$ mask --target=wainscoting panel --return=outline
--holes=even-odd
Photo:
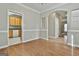
[[[24,31],[23,33],[23,37],[22,35],[23,39],[22,37],[23,41],[26,41],[32,39],[38,39],[39,37],[39,31],[32,31],[28,30],[30,31]]]
[[[7,45],[8,45],[8,38],[6,30],[5,32],[1,31],[3,32],[0,32],[0,47]]]

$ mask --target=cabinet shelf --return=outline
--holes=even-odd
[[[9,30],[21,30],[21,26],[19,25],[9,25]]]

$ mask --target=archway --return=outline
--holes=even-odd
[[[60,38],[60,37],[64,39],[64,37],[67,36],[67,26],[65,26],[67,23],[67,11],[60,10],[56,10],[58,11],[55,11],[49,14],[48,19],[48,37],[49,39],[54,38]],[[66,40],[64,40],[64,41],[65,41]]]

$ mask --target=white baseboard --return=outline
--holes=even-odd
[[[45,40],[49,40],[46,38],[41,38],[41,39]]]
[[[54,39],[57,37],[51,36],[47,37],[49,38]]]
[[[41,38],[39,39],[48,40],[48,38],[47,38]]]
[[[17,38],[10,38],[9,42],[8,40],[8,45],[10,46],[18,44],[22,43],[21,42],[20,37],[15,37]]]
[[[30,39],[22,42],[22,43],[29,42],[30,41],[40,39],[38,38],[32,38],[34,39]],[[0,49],[6,48],[10,46],[13,46],[11,45],[3,45],[5,46],[0,46]],[[19,44],[21,43],[17,43],[13,45]]]
[[[41,39],[48,40],[48,38],[42,37],[38,38]]]
[[[9,46],[7,45],[3,45],[5,46],[0,46],[0,49],[7,48]]]
[[[74,45],[74,47],[78,47],[79,49],[79,45]]]
[[[72,47],[78,47],[79,49],[79,45],[73,44],[73,45],[70,43],[68,43],[66,44]]]
[[[72,46],[72,44],[71,43],[67,43],[67,45]]]
[[[23,43],[35,40],[40,39],[38,38],[34,38],[32,39],[27,40],[21,42],[23,42]]]

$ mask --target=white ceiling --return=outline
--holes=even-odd
[[[49,10],[56,9],[67,9],[71,10],[78,9],[79,7],[79,3],[22,3],[21,5],[24,7],[28,7],[32,9],[34,11],[36,11],[40,13],[45,12]]]
[[[61,5],[66,4],[64,3],[21,3],[25,6],[31,7],[31,8],[36,10],[40,12],[46,11],[46,10],[55,8]]]

